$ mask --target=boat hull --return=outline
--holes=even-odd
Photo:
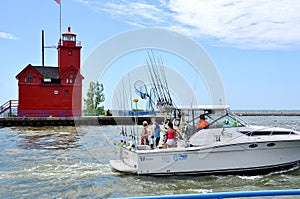
[[[286,141],[275,141],[235,144],[221,145],[217,145],[210,147],[198,147],[176,148],[165,149],[145,150],[141,150],[131,151],[125,148],[121,148],[121,160],[110,162],[111,167],[117,171],[142,175],[158,175],[203,174],[239,174],[248,175],[268,173],[274,171],[291,168],[299,164],[300,156],[300,140],[288,140]]]

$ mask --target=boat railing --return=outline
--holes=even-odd
[[[214,199],[235,198],[243,198],[254,197],[258,198],[264,196],[291,196],[300,195],[300,189],[289,189],[287,190],[271,190],[251,191],[247,191],[227,192],[207,193],[197,194],[190,194],[172,195],[152,196],[129,197],[125,198],[128,199],[178,199]]]

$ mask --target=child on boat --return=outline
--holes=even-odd
[[[149,145],[149,141],[148,138],[151,133],[148,129],[148,123],[149,122],[145,121],[143,123],[143,129],[141,133],[141,145]]]

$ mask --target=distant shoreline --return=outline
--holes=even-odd
[[[300,116],[300,110],[232,110],[234,113],[240,116]]]
[[[291,113],[283,112],[253,112],[255,111],[251,112],[241,112],[235,111],[237,112],[233,112],[239,116],[300,116],[300,112],[289,112]]]

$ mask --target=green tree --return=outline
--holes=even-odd
[[[104,106],[102,105],[101,107],[101,103],[105,101],[105,97],[103,93],[104,89],[104,86],[97,81],[98,82],[92,82],[94,81],[90,82],[89,87],[87,93],[87,97],[88,98],[84,99],[84,108],[85,114],[89,116],[98,115],[100,114],[103,115],[105,114]]]

